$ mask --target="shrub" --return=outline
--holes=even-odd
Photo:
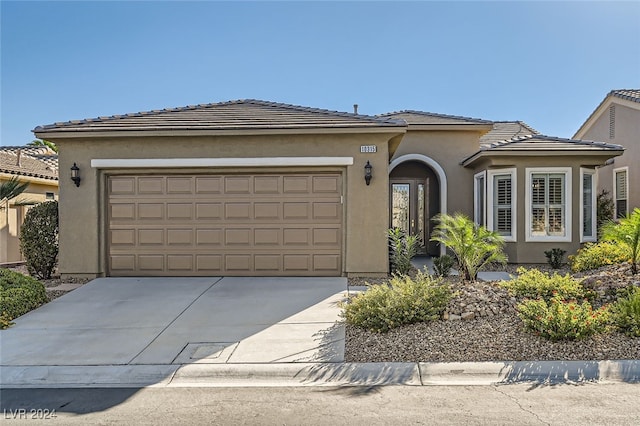
[[[614,323],[620,331],[632,337],[640,337],[640,287],[634,287],[629,289],[627,296],[619,298],[612,308],[613,320]]]
[[[433,259],[434,270],[437,277],[445,277],[449,275],[455,261],[452,256],[446,255],[441,256]]]
[[[492,263],[506,263],[507,258],[503,251],[504,239],[496,232],[487,230],[485,227],[476,225],[473,221],[463,214],[457,213],[452,216],[444,214],[436,216],[438,224],[435,228],[431,239],[445,245],[453,252],[464,279],[468,281],[476,281],[477,273],[486,266]]]
[[[574,279],[568,274],[563,276],[555,272],[551,275],[536,269],[527,270],[521,267],[517,269],[518,277],[512,280],[507,281],[503,281],[499,284],[508,290],[511,295],[522,298],[527,298],[536,299],[541,298],[548,301],[557,296],[563,299],[579,299],[587,297],[593,297],[594,294],[584,289],[580,282]]]
[[[569,261],[572,271],[577,272],[595,269],[607,265],[612,265],[625,262],[630,259],[630,254],[628,248],[618,244],[608,241],[596,243],[588,243],[583,248],[579,249],[575,256],[569,256]]]
[[[348,323],[360,327],[376,332],[385,332],[393,328],[408,324],[436,320],[442,315],[452,296],[450,286],[438,279],[434,279],[419,271],[414,279],[407,276],[395,276],[390,280],[389,285],[383,284],[371,286],[368,290],[353,297],[349,302],[344,305],[342,315]]]
[[[554,269],[559,269],[562,265],[562,261],[563,257],[566,253],[566,251],[559,248],[554,248],[548,251],[543,251],[547,259],[548,264]]]
[[[606,223],[613,220],[615,211],[614,207],[614,203],[612,199],[609,195],[608,191],[603,189],[597,196],[597,225],[598,235],[600,235],[601,227]]]
[[[12,320],[36,308],[47,301],[46,291],[42,283],[31,277],[6,269],[0,269],[0,328],[4,329],[11,325]]]
[[[518,314],[523,322],[526,329],[553,341],[582,339],[597,333],[606,331],[610,316],[609,310],[606,306],[594,311],[590,303],[585,300],[581,305],[574,300],[565,301],[558,297],[552,297],[548,304],[544,299],[532,300],[526,300],[517,306]]]
[[[391,268],[393,273],[403,275],[408,274],[412,267],[411,260],[417,253],[419,246],[419,238],[415,235],[406,235],[405,232],[398,228],[388,229],[388,234],[391,253]]]
[[[609,222],[603,226],[602,231],[604,240],[610,240],[627,248],[630,254],[631,270],[633,275],[638,273],[637,263],[640,255],[640,208],[635,208],[633,212],[624,218],[620,219],[619,223]]]
[[[20,247],[22,252],[26,259],[27,267],[30,275],[42,279],[49,279],[58,262],[58,204],[55,200],[39,204],[35,206],[28,211],[21,229],[20,236]]]

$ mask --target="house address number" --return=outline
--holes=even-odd
[[[363,153],[376,153],[377,151],[377,146],[375,145],[362,145],[360,148],[360,152]]]

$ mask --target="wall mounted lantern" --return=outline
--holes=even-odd
[[[79,175],[79,168],[75,162],[71,168],[71,179],[75,184],[77,188],[78,186],[79,188],[81,179]]]
[[[365,179],[366,185],[369,185],[372,177],[372,166],[368,160],[366,164],[364,167],[365,175]]]

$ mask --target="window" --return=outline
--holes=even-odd
[[[46,200],[55,200],[55,194],[52,192],[46,192],[45,195]]]
[[[623,167],[625,168],[614,169],[614,191],[615,213],[615,218],[620,218],[625,217],[628,213],[628,167]]]
[[[486,226],[486,170],[475,175],[474,176],[474,220],[476,224],[482,226]]]
[[[597,241],[596,202],[596,177],[595,170],[591,169],[581,169],[581,195],[580,199],[581,211],[580,219],[581,227],[581,242],[593,241]]]
[[[526,168],[526,229],[527,241],[571,241],[571,168]]]
[[[506,241],[516,242],[516,176],[516,169],[500,169],[488,171],[487,176],[489,190],[486,192],[487,200],[486,204],[487,208],[486,220],[487,218],[487,228],[497,232],[504,237]]]

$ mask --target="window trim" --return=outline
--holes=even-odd
[[[525,169],[525,242],[572,242],[572,206],[573,202],[572,193],[572,167],[536,167]],[[532,174],[564,174],[565,208],[564,222],[565,232],[565,236],[533,236],[531,223],[532,215]]]
[[[627,196],[625,200],[626,200],[626,209],[624,216],[627,216],[629,213],[629,166],[621,167],[613,169],[613,180],[612,184],[613,188],[614,212],[614,219],[619,218],[617,207],[618,198],[617,189],[617,180],[616,175],[620,172],[625,172]]]
[[[517,242],[517,177],[516,168],[504,168],[502,169],[496,169],[488,170],[486,182],[487,187],[486,196],[486,204],[487,208],[486,217],[487,229],[494,231],[494,222],[493,224],[494,212],[493,206],[494,180],[496,175],[502,175],[509,174],[511,178],[511,235],[502,236],[506,242]]]
[[[580,242],[597,242],[597,183],[597,174],[595,169],[580,168],[580,208],[579,213],[580,223]],[[584,236],[584,229],[583,225],[584,221],[584,175],[590,175],[592,179],[591,186],[592,184],[592,191],[591,198],[592,206],[591,210],[592,234],[594,235],[588,236]]]
[[[482,222],[486,227],[488,223],[487,218],[487,173],[485,169],[484,171],[474,174],[474,222],[479,226]],[[483,199],[484,201],[484,206],[479,206],[480,198],[480,191],[483,191],[484,195]],[[484,179],[484,184],[481,189],[479,183],[480,177]],[[479,218],[478,215],[479,208],[482,208],[482,218]]]

